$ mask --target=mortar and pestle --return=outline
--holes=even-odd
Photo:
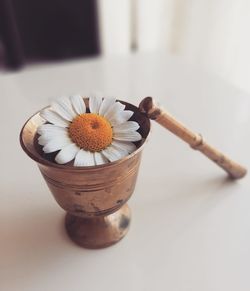
[[[124,237],[129,229],[131,214],[127,202],[134,190],[139,169],[142,152],[146,141],[150,131],[150,120],[154,120],[158,123],[190,145],[193,149],[198,150],[227,172],[230,178],[237,179],[244,177],[247,171],[244,167],[230,159],[216,149],[205,142],[201,135],[193,132],[178,121],[155,103],[151,97],[145,97],[138,107],[126,102],[120,101],[125,105],[127,110],[132,110],[134,113],[132,118],[139,123],[140,127],[139,131],[142,137],[142,141],[137,145],[137,149],[131,154],[117,161],[97,166],[83,167],[75,167],[71,165],[63,165],[57,164],[51,160],[47,159],[42,155],[37,142],[37,128],[45,121],[40,117],[39,112],[32,116],[24,125],[20,134],[20,142],[23,149],[29,157],[36,162],[50,190],[58,204],[67,212],[65,220],[65,227],[69,236],[74,242],[83,247],[92,249],[103,248],[114,244]]]

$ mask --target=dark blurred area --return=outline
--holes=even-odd
[[[0,67],[4,67],[10,69],[17,69],[21,67],[26,63],[44,61],[61,60],[80,57],[87,57],[96,55],[99,53],[97,5],[95,0],[73,0],[69,1],[65,0],[0,0]]]

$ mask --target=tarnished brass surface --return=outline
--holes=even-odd
[[[36,161],[41,172],[48,186],[59,205],[68,213],[66,219],[66,228],[70,238],[80,245],[90,248],[99,248],[108,246],[120,240],[126,233],[128,229],[128,224],[122,228],[124,218],[124,214],[129,222],[129,211],[125,204],[132,194],[134,190],[140,163],[143,145],[150,131],[150,120],[140,112],[138,108],[128,103],[123,102],[128,110],[134,110],[133,120],[136,120],[140,125],[139,131],[144,139],[138,145],[138,149],[130,155],[118,161],[99,166],[85,167],[75,167],[70,164],[66,165],[59,165],[52,161],[52,155],[44,155],[40,147],[37,143],[37,127],[44,122],[38,113],[33,116],[27,121],[22,130],[20,136],[20,142],[23,149],[32,159]]]
[[[106,216],[104,216],[93,218],[84,218],[77,216],[69,214],[66,215],[65,224],[66,229],[69,236],[75,243],[86,248],[90,248],[94,249],[107,247],[119,241],[125,236],[128,231],[130,223],[130,210],[127,204],[125,204],[119,209],[115,212]]]

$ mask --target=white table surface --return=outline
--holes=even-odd
[[[132,223],[129,233],[120,243],[103,250],[86,250],[75,245],[66,235],[64,229],[64,212],[53,199],[35,163],[24,154],[19,144],[19,130],[28,117],[45,105],[54,97],[76,93],[88,94],[97,90],[106,95],[113,95],[137,105],[142,98],[149,95],[156,97],[170,112],[197,132],[201,132],[208,141],[239,162],[250,167],[250,96],[214,76],[183,63],[182,59],[150,55],[135,55],[129,57],[80,61],[49,65],[33,66],[16,73],[5,73],[0,76],[1,189],[0,220],[0,290],[9,291],[85,290],[90,291],[104,290],[135,291],[167,290],[176,291],[190,290],[195,291],[250,291],[250,184],[249,175],[238,181],[228,181],[223,171],[199,153],[191,150],[187,145],[154,123],[151,137],[145,149],[135,192],[129,202],[132,210]]]

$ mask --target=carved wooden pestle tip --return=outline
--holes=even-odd
[[[155,119],[159,116],[161,112],[158,106],[155,102],[153,98],[151,97],[145,97],[141,102],[139,105],[139,110],[143,113],[147,115],[147,117],[154,120]]]
[[[206,142],[201,135],[194,132],[188,128],[182,123],[177,120],[166,111],[162,108],[159,107],[152,97],[145,97],[141,102],[138,109],[150,119],[154,120],[168,130],[190,145],[192,149],[198,150],[219,166],[225,170],[229,175],[232,179],[237,179],[241,178],[245,176],[247,172],[246,168],[239,164],[235,162],[213,147]]]

